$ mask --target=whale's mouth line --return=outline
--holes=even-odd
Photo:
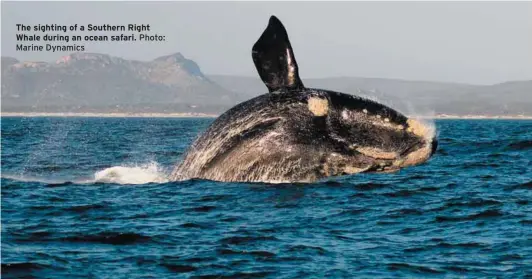
[[[362,153],[362,155],[366,157],[372,161],[372,165],[360,172],[363,173],[391,173],[399,171],[407,161],[409,165],[416,165],[425,160],[421,159],[415,161],[417,162],[412,163],[410,158],[414,155],[423,158],[426,156],[421,156],[416,153],[423,153],[432,147],[430,142],[423,143],[425,144],[417,143],[412,145],[405,150],[400,153],[396,153],[395,156],[380,156],[383,154],[374,154]],[[392,153],[390,152],[385,154],[387,155]]]
[[[399,154],[398,158],[405,158],[410,154],[413,152],[414,152],[419,149],[423,148],[423,145],[418,144],[420,143],[416,143],[409,147]],[[427,144],[429,143],[424,143]]]

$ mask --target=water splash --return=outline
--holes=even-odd
[[[138,165],[125,165],[109,167],[96,172],[91,176],[83,178],[63,177],[47,177],[32,175],[8,174],[2,173],[1,177],[22,182],[34,182],[48,184],[56,184],[67,183],[84,184],[103,183],[126,184],[133,185],[137,184],[158,183],[165,183],[170,181],[166,170],[156,162],[150,162],[150,163]]]
[[[168,176],[164,170],[155,162],[151,162],[147,164],[131,166],[115,166],[101,170],[95,173],[93,182],[115,183],[122,184],[135,184],[158,183],[164,183],[169,181]]]

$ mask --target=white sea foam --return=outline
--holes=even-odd
[[[23,182],[35,182],[49,184],[57,184],[71,182],[77,184],[90,184],[100,182],[106,183],[127,184],[131,185],[135,184],[158,183],[164,183],[169,181],[167,172],[156,162],[150,162],[150,163],[138,165],[123,165],[110,167],[96,172],[91,177],[81,178],[73,178],[69,179],[65,177],[49,177],[35,176],[23,174],[8,174],[2,173],[1,177],[3,178],[15,180]]]
[[[167,173],[155,162],[151,162],[147,164],[131,166],[115,166],[98,171],[94,175],[94,182],[114,183],[123,184],[135,184],[158,183],[164,183],[169,181]]]

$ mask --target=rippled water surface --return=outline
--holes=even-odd
[[[436,121],[441,146],[433,159],[424,165],[403,170],[399,173],[357,175],[309,185],[236,184],[201,181],[168,182],[166,176],[196,135],[208,126],[212,119],[100,118],[12,118],[2,117],[2,190],[2,278],[369,278],[531,278],[532,271],[532,121],[482,120],[454,120]]]

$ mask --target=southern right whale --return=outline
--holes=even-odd
[[[299,77],[298,66],[284,25],[273,15],[267,27],[252,48],[252,57],[259,75],[270,92],[237,105],[221,115],[195,140],[186,153],[182,162],[176,167],[171,176],[172,180],[205,179],[218,181],[286,183],[293,182],[311,182],[328,177],[367,172],[393,172],[405,167],[421,164],[429,159],[438,147],[433,127],[415,119],[409,118],[394,109],[374,101],[351,95],[327,90],[306,88]]]

